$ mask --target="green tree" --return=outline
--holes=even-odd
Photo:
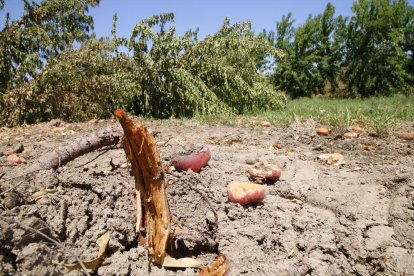
[[[274,90],[265,77],[258,73],[256,56],[261,52],[279,58],[284,54],[269,44],[266,39],[255,37],[248,22],[243,22],[232,25],[227,18],[221,29],[215,34],[207,37],[200,42],[197,38],[197,32],[188,31],[183,37],[175,36],[175,28],[171,24],[174,18],[172,14],[163,14],[158,16],[153,16],[138,23],[133,30],[129,45],[136,67],[136,81],[142,89],[136,95],[132,107],[136,114],[148,115],[159,118],[190,116],[200,114],[223,113],[241,113],[253,110],[279,108],[284,106],[284,96]]]
[[[340,17],[334,17],[335,9],[332,4],[328,3],[323,13],[316,16],[309,16],[306,22],[295,29],[293,25],[294,21],[290,12],[287,16],[283,16],[281,21],[276,24],[275,46],[288,52],[288,58],[278,63],[272,78],[276,86],[285,91],[293,98],[336,91],[338,87],[338,78],[340,70],[342,45],[341,40],[337,40],[337,31],[345,25],[346,19]]]
[[[81,42],[87,40],[90,29],[93,27],[93,20],[87,13],[88,9],[99,4],[99,0],[45,0],[39,3],[27,0],[23,0],[24,4],[24,13],[22,17],[17,20],[10,21],[9,16],[6,16],[4,26],[0,33],[0,95],[8,90],[13,89],[30,82],[41,72],[49,59],[57,55],[64,50],[72,47],[75,42]],[[1,1],[0,8],[4,8],[4,1]]]
[[[352,95],[359,95],[364,97],[381,94],[382,95],[389,95],[407,90],[409,81],[412,76],[412,52],[413,22],[414,18],[413,13],[413,8],[404,0],[358,0],[352,7],[354,14],[350,20],[345,38],[346,42],[346,59],[344,65],[344,79],[347,84],[347,90]]]

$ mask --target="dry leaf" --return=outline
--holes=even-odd
[[[358,144],[362,147],[362,149],[372,152],[376,152],[376,147],[373,146],[368,144],[362,143]]]
[[[240,138],[229,138],[225,140],[224,143],[227,144],[239,143],[243,143],[243,140]]]
[[[215,137],[211,137],[211,138],[206,139],[206,143],[211,144],[215,144],[219,145],[220,143],[219,139]]]
[[[58,191],[55,189],[47,189],[40,191],[36,192],[32,195],[32,199],[36,201],[40,199],[44,196],[48,194],[52,194]]]
[[[89,272],[94,272],[101,264],[104,258],[106,249],[108,246],[110,237],[110,233],[108,232],[107,232],[99,238],[96,242],[97,243],[99,247],[98,256],[95,258],[91,260],[87,261],[83,261],[83,263]],[[82,269],[81,265],[77,262],[76,263],[70,264],[64,264],[65,267],[70,270],[81,269]]]
[[[199,275],[202,276],[222,276],[227,275],[230,269],[230,265],[225,255],[224,254],[220,254],[217,258],[209,267],[205,267],[200,271]]]
[[[318,159],[322,160],[326,162],[326,164],[331,165],[339,165],[343,163],[344,159],[343,155],[342,155],[338,153],[335,153],[331,154],[322,154],[318,156]]]
[[[190,267],[194,268],[198,268],[204,265],[203,264],[203,263],[195,259],[191,258],[184,258],[176,259],[166,254],[163,262],[162,266],[166,267],[179,268],[190,268]]]
[[[278,150],[284,148],[284,146],[280,144],[273,144],[272,147],[273,149]]]

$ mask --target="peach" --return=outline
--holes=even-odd
[[[266,180],[271,181],[276,181],[280,178],[281,174],[281,169],[275,165],[270,164],[266,162],[259,162],[254,165],[254,167],[249,169],[248,172],[249,178],[253,180],[266,181]]]
[[[358,137],[359,135],[358,133],[354,132],[347,132],[343,134],[343,139],[353,139]]]
[[[414,140],[414,132],[410,133],[404,133],[399,135],[399,138],[406,140]]]
[[[266,121],[263,121],[262,124],[263,127],[270,127],[271,125],[271,123]]]
[[[317,128],[316,131],[318,135],[327,136],[329,135],[331,131],[330,130],[330,129],[322,127],[321,128]]]
[[[244,182],[232,181],[228,186],[228,197],[230,202],[237,203],[244,205],[254,202],[258,202],[258,203],[263,201],[265,197],[265,189],[263,185],[248,182]]]
[[[186,155],[176,156],[171,159],[171,165],[178,171],[185,171],[189,169],[193,170],[195,172],[200,172],[202,168],[206,166],[211,157],[211,154],[209,149],[208,149],[198,153]]]

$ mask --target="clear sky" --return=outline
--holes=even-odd
[[[176,15],[174,24],[176,28],[177,34],[181,34],[190,29],[194,30],[198,27],[200,28],[199,37],[202,38],[208,34],[212,34],[218,31],[226,16],[230,18],[232,23],[244,20],[250,20],[252,23],[252,28],[256,33],[260,32],[264,29],[271,30],[275,30],[276,21],[280,20],[282,16],[292,12],[297,25],[305,22],[309,14],[315,15],[323,12],[326,5],[329,1],[325,0],[204,0],[101,0],[101,4],[97,7],[90,10],[90,14],[94,17],[95,25],[95,31],[98,37],[103,36],[110,36],[112,20],[113,14],[118,13],[118,19],[117,32],[119,36],[129,37],[130,33],[137,22],[149,16],[166,12],[172,12]],[[6,0],[5,11],[0,12],[1,25],[6,11],[11,13],[12,18],[20,17],[23,5],[21,0]],[[340,14],[346,16],[351,15],[351,7],[354,0],[337,0],[335,1],[330,1],[336,8],[336,15]],[[413,5],[414,0],[409,0],[410,5]]]

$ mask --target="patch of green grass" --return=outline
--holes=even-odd
[[[197,119],[203,122],[221,123],[235,125],[248,125],[254,122],[269,121],[275,126],[288,126],[295,120],[303,120],[313,119],[319,124],[338,129],[344,129],[354,125],[362,126],[366,128],[375,135],[384,136],[395,129],[398,123],[403,122],[414,121],[414,96],[395,96],[393,97],[375,97],[367,99],[330,99],[304,98],[288,101],[286,109],[281,110],[252,113],[247,115],[235,116],[227,116],[215,115],[198,117]]]

